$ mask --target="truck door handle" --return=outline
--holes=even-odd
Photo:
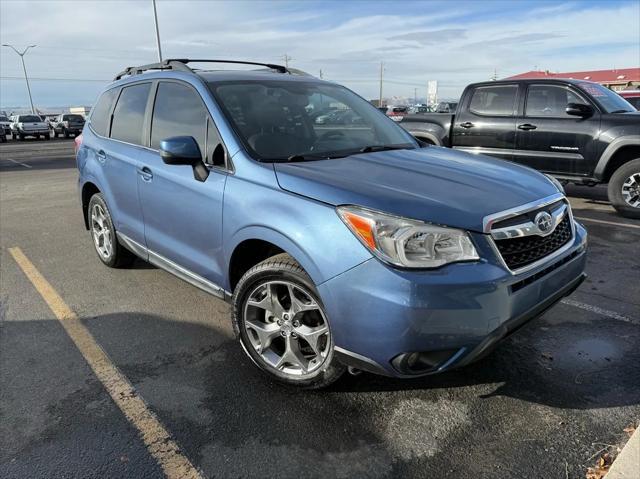
[[[537,126],[535,125],[530,124],[526,123],[527,124],[522,124],[517,127],[519,129],[527,131],[528,130],[533,130],[537,128]]]
[[[149,182],[152,180],[153,176],[151,169],[145,166],[146,167],[138,168],[138,172],[141,176],[144,181]]]
[[[103,164],[105,163],[106,159],[106,153],[102,150],[101,150],[97,152],[96,157],[99,162]]]
[[[467,121],[460,124],[459,126],[466,129],[471,128],[475,125],[474,124],[470,122]]]

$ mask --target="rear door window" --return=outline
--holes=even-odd
[[[118,89],[112,89],[103,93],[94,107],[93,107],[90,118],[90,124],[92,129],[99,135],[104,136],[108,136],[109,130],[111,109]],[[60,122],[60,117],[56,120]]]
[[[469,108],[472,113],[488,116],[512,116],[514,112],[518,87],[517,85],[497,85],[495,86],[482,86],[475,89],[472,96]]]
[[[113,115],[113,120],[110,137],[125,142],[135,144],[142,144],[142,136],[146,106],[151,85],[151,83],[143,83],[123,88],[115,108]]]
[[[192,136],[198,143],[201,153],[205,154],[205,145],[207,130],[207,123],[208,113],[200,96],[192,87],[176,82],[161,82],[158,86],[153,112],[151,130],[151,148],[159,149],[161,141],[170,137],[183,136]]]

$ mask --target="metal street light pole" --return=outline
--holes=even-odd
[[[162,62],[162,55],[160,37],[158,22],[156,5],[156,1],[152,0],[153,9],[154,15],[155,27],[157,46],[159,62]]]
[[[2,44],[2,46],[11,48],[20,56],[28,92],[31,109],[32,114],[36,114],[33,102],[28,77],[24,60],[24,56],[30,48],[36,47],[36,45],[30,45],[25,48],[21,53],[13,46],[9,44]]]

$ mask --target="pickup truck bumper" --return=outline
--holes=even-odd
[[[482,260],[476,263],[456,263],[431,271],[411,271],[394,269],[375,259],[371,259],[348,271],[318,286],[331,325],[337,357],[345,364],[375,373],[398,377],[413,377],[442,372],[471,363],[490,351],[499,341],[532,319],[540,315],[579,286],[585,277],[586,249],[586,231],[577,223],[570,248],[562,255],[526,273],[514,275],[496,263]]]

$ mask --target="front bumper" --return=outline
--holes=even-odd
[[[477,262],[452,264],[432,271],[411,271],[394,269],[373,258],[318,286],[331,324],[337,356],[348,365],[380,374],[401,377],[411,377],[440,372],[468,364],[490,351],[500,340],[530,320],[540,315],[558,301],[575,290],[583,280],[586,260],[586,231],[577,223],[571,246],[562,255],[525,273],[514,275],[507,271],[495,257]],[[427,359],[418,367],[409,368],[411,353],[420,353]]]

